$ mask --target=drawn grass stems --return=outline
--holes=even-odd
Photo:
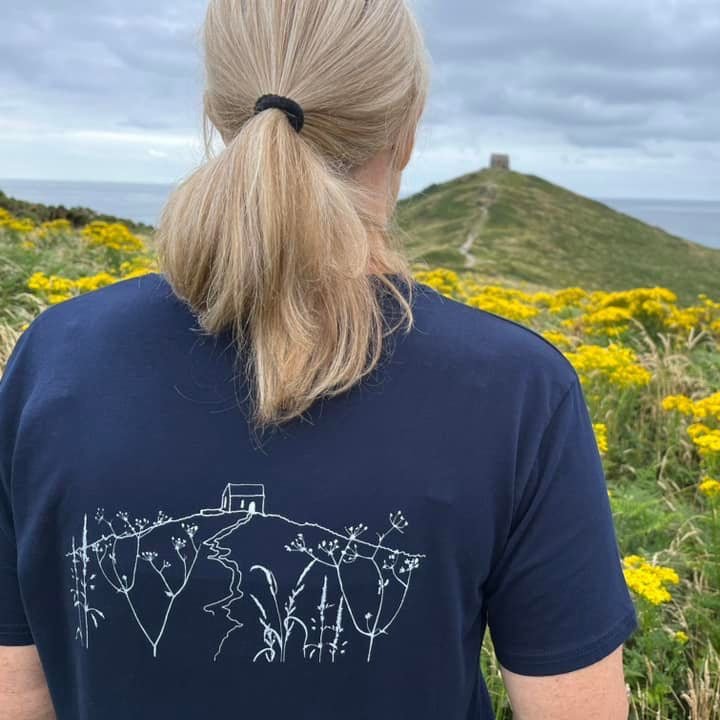
[[[296,599],[304,590],[303,580],[310,568],[315,563],[310,563],[300,575],[284,606],[284,618],[281,614],[278,598],[278,584],[273,572],[264,566],[258,565],[253,565],[250,572],[259,571],[264,574],[272,600],[273,607],[269,615],[260,599],[254,594],[250,595],[259,611],[259,621],[263,629],[263,639],[266,645],[253,657],[253,663],[263,656],[269,662],[273,662],[278,656],[281,663],[285,661],[288,642],[293,630],[297,625],[301,628],[305,637],[303,648],[307,644],[308,628],[304,621],[296,615]],[[270,617],[274,609],[274,617]]]
[[[288,644],[293,631],[297,626],[303,631],[302,653],[304,658],[313,659],[317,654],[317,662],[322,662],[324,648],[328,647],[333,663],[338,652],[344,653],[347,642],[340,639],[343,631],[342,618],[344,599],[340,598],[335,623],[331,625],[326,624],[326,612],[335,606],[327,602],[328,578],[325,574],[322,588],[320,602],[317,608],[319,612],[319,622],[313,617],[310,622],[311,627],[297,615],[297,599],[305,588],[304,580],[316,563],[314,559],[305,566],[283,606],[284,614],[281,615],[278,599],[278,584],[273,572],[264,566],[254,565],[250,571],[261,571],[265,577],[272,602],[272,606],[270,612],[255,594],[249,594],[259,611],[259,622],[263,629],[263,640],[266,646],[259,650],[253,658],[254,662],[263,657],[270,663],[278,659],[281,663],[286,661]],[[328,643],[324,642],[327,631],[333,631],[333,640]],[[317,642],[310,642],[311,632],[318,634]]]
[[[306,646],[310,660],[317,652],[317,662],[322,663],[323,651],[326,647],[334,664],[338,652],[344,654],[348,641],[340,642],[340,637],[344,629],[342,625],[342,617],[344,602],[344,597],[340,595],[334,624],[325,624],[326,612],[336,606],[327,602],[327,590],[328,578],[326,574],[324,577],[320,603],[317,607],[319,614],[319,622],[313,618],[311,622],[312,629],[319,634],[317,642]],[[329,642],[325,643],[325,634],[329,631],[333,632],[333,639]]]
[[[92,573],[88,578],[88,568],[90,564],[87,541],[87,514],[84,518],[82,541],[82,546],[79,550],[76,546],[75,536],[72,540],[72,559],[71,574],[75,585],[70,589],[73,597],[73,606],[77,608],[78,616],[78,625],[76,629],[76,636],[87,649],[89,646],[89,626],[90,620],[96,629],[98,625],[98,618],[105,619],[105,615],[98,609],[90,605],[88,591],[96,590],[93,582],[96,578],[96,573]],[[82,572],[77,568],[82,565]]]
[[[345,601],[344,596],[341,595],[339,601],[334,625],[329,627],[334,631],[333,639],[329,645],[332,663],[333,661],[334,664],[337,654],[345,654],[348,642],[347,640],[340,642],[341,635],[344,630],[342,623],[344,603]]]

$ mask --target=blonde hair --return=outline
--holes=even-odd
[[[253,424],[258,427],[281,423],[302,414],[319,398],[345,392],[372,370],[381,358],[386,329],[378,286],[398,300],[409,331],[413,323],[411,301],[391,279],[392,274],[412,290],[411,271],[390,224],[397,190],[389,187],[382,199],[389,217],[377,218],[377,199],[352,173],[379,152],[389,151],[396,169],[398,148],[413,135],[426,101],[429,68],[421,31],[405,0],[211,0],[204,27],[206,82],[204,105],[206,162],[178,186],[164,208],[157,234],[161,269],[177,295],[192,307],[203,330],[213,334],[230,328],[250,386]],[[281,109],[253,113],[257,98],[272,93],[292,98],[305,110],[305,126],[298,134]],[[216,156],[212,152],[213,131],[221,135],[226,147]]]

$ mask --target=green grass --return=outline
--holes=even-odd
[[[641,287],[663,286],[672,289],[683,303],[692,303],[701,291],[715,297],[720,296],[720,252],[677,237],[532,175],[487,169],[460,177],[447,183],[433,186],[399,203],[396,219],[413,260],[433,266],[440,264],[454,270],[468,269],[467,260],[460,249],[472,231],[478,234],[469,251],[476,261],[473,270],[483,276],[501,281],[522,281],[540,286],[558,288],[578,285],[590,290],[619,290]],[[488,216],[483,220],[484,207]]]

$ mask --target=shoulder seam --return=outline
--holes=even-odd
[[[561,397],[552,413],[550,414],[549,418],[544,427],[533,464],[530,469],[530,474],[531,476],[538,462],[541,448],[544,444],[546,436],[550,427],[553,423],[560,410],[565,404],[571,393],[576,388],[579,383],[579,378],[575,375],[565,390],[563,390]]]
[[[544,446],[548,432],[559,413],[561,409],[566,403],[572,392],[576,387],[579,382],[579,378],[575,375],[565,390],[563,390],[560,398],[544,426],[537,448],[533,462],[528,473],[528,477],[532,477],[539,460],[541,451]],[[518,480],[517,476],[513,479],[512,490],[512,505],[513,509],[511,517],[510,526],[514,525],[518,504],[517,490],[518,486]]]
[[[521,323],[506,317],[481,308],[475,308],[483,312],[505,321],[522,329],[537,337],[541,340],[564,360],[568,364],[570,365],[568,358],[563,354],[561,350],[541,334],[541,333],[530,327]]]
[[[560,349],[546,338],[539,332],[529,326],[516,321],[504,316],[485,309],[470,305],[460,300],[444,295],[434,288],[426,284],[416,281],[417,284],[421,285],[430,290],[442,300],[449,300],[470,309],[504,321],[522,329],[537,337],[541,340],[564,360],[568,365],[572,366],[569,360]]]

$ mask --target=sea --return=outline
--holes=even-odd
[[[126,183],[56,181],[0,179],[0,190],[19,199],[51,205],[80,206],[91,208],[99,212],[152,225],[157,224],[162,208],[172,190],[173,185]],[[709,247],[720,249],[720,198],[716,201],[675,199],[601,198],[594,198],[614,209],[678,236]]]

